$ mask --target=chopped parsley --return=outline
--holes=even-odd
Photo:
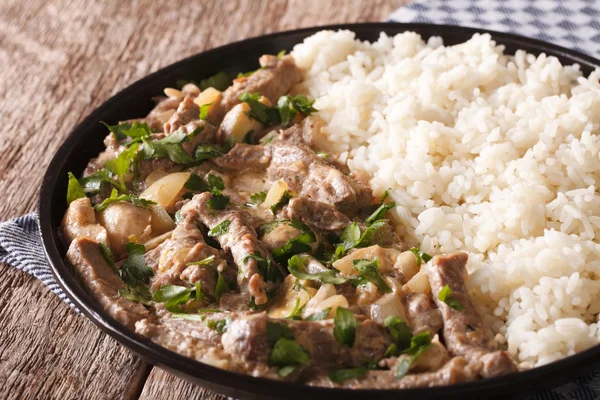
[[[210,106],[214,103],[210,102],[212,103],[202,104],[204,105],[200,106],[199,117],[200,120],[206,120],[210,109]]]
[[[377,221],[384,219],[387,212],[389,210],[394,207],[395,207],[395,202],[391,202],[386,204],[381,204],[365,221],[366,225],[370,225]]]
[[[155,140],[148,140],[145,138],[142,139],[144,144],[141,154],[143,159],[147,160],[152,159],[158,159],[165,158],[170,160],[177,164],[187,165],[194,164],[196,161],[193,156],[186,152],[181,144],[199,133],[203,129],[203,125],[194,130],[192,133],[188,134],[181,130],[176,131],[163,138]]]
[[[343,277],[337,276],[335,268],[325,271],[317,273],[310,273],[306,272],[305,267],[305,260],[297,255],[293,255],[288,261],[288,269],[291,274],[298,279],[319,281],[324,283],[339,284],[345,283],[347,279]]]
[[[426,263],[432,259],[432,258],[433,257],[428,254],[421,251],[417,248],[414,247],[409,250],[415,255],[417,261],[417,265],[420,266],[423,262]]]
[[[356,367],[358,368],[347,369],[343,369],[331,371],[328,375],[331,381],[335,383],[340,383],[346,380],[355,378],[359,378],[365,375],[370,369],[366,367]]]
[[[126,250],[128,255],[121,269],[118,270],[119,275],[126,285],[126,289],[119,289],[119,295],[130,300],[146,304],[151,300],[152,296],[149,288],[147,284],[148,278],[153,275],[152,269],[146,265],[144,257],[145,249],[143,245],[130,242],[126,246]],[[106,260],[107,254],[105,249],[101,245],[101,250]]]
[[[406,349],[410,347],[412,335],[412,332],[409,326],[399,316],[391,315],[386,317],[384,321],[384,325],[388,330],[394,341],[393,345],[396,351],[401,351]]]
[[[283,264],[292,256],[298,254],[312,251],[312,247],[310,244],[316,242],[316,237],[309,227],[298,221],[291,221],[290,224],[295,228],[300,230],[302,232],[296,237],[291,239],[283,245],[274,249],[272,253],[275,260]]]
[[[208,191],[210,189],[207,183],[199,176],[193,173],[190,173],[189,179],[185,182],[184,187],[186,189],[195,192],[200,193]]]
[[[349,347],[353,347],[355,340],[357,323],[354,314],[349,310],[342,307],[337,307],[336,314],[334,320],[334,328],[333,332],[335,338],[338,343],[348,345]]]
[[[294,197],[292,193],[286,190],[282,195],[280,199],[270,207],[271,212],[275,215],[279,209],[288,204],[290,200]]]
[[[220,223],[208,231],[208,236],[210,237],[214,237],[222,235],[227,233],[231,222],[230,220],[225,220]]]
[[[230,76],[225,71],[221,71],[205,79],[201,80],[198,86],[201,90],[205,90],[209,87],[212,87],[220,91],[224,91],[232,84],[232,80]]]
[[[283,58],[285,55],[287,51],[284,48],[283,50],[279,51],[276,56],[279,59]]]
[[[127,136],[133,139],[131,143],[135,143],[140,142],[142,138],[150,136],[152,132],[148,124],[136,121],[132,124],[128,123],[124,123],[111,126],[101,121],[101,123],[107,127],[113,134],[118,141],[123,141]]]
[[[260,93],[249,93],[245,92],[240,95],[239,100],[248,104],[251,109],[248,113],[248,116],[258,121],[267,126],[281,124],[284,128],[288,126],[293,122],[294,118],[298,112],[307,115],[317,111],[313,106],[315,100],[309,100],[306,96],[300,95],[294,97],[288,96],[281,96],[278,100],[276,107],[270,107],[260,102]]]
[[[426,331],[422,333],[414,336],[411,339],[410,347],[402,352],[403,354],[407,354],[411,356],[411,357],[403,359],[397,364],[395,374],[395,378],[398,380],[402,379],[406,374],[409,371],[410,367],[417,357],[430,347],[431,343],[431,335],[429,331]]]
[[[79,182],[71,172],[68,172],[68,180],[67,201],[67,205],[76,199],[86,197],[85,193]]]
[[[306,349],[292,340],[284,337],[281,337],[274,345],[268,357],[268,362],[270,366],[277,366],[281,367],[279,373],[280,377],[285,377],[295,370],[296,367],[300,365],[310,365],[310,355]]]
[[[128,148],[122,151],[115,159],[108,161],[104,164],[106,169],[112,173],[117,176],[119,187],[118,187],[121,192],[127,193],[125,181],[125,176],[129,171],[133,162],[136,160],[139,146],[139,143],[134,143]]]
[[[267,193],[263,191],[261,191],[250,196],[250,201],[252,202],[246,203],[247,206],[252,207],[256,207],[263,203],[265,201]]]
[[[268,321],[266,330],[267,338],[270,346],[272,346],[281,338],[294,339],[293,333],[290,327],[283,323],[279,323]]]
[[[209,265],[214,262],[216,258],[215,255],[212,255],[210,256],[198,261],[190,262],[186,264],[187,266],[200,265]]]
[[[229,287],[227,283],[223,277],[220,271],[218,271],[218,278],[217,283],[215,289],[215,298],[217,303],[219,303],[221,298],[222,294],[227,292],[229,291]]]
[[[302,312],[304,308],[304,305],[300,306],[300,300],[299,296],[296,300],[294,308],[290,313],[289,315],[284,318],[288,319],[292,319],[297,320],[302,319],[301,316]]]
[[[331,310],[331,306],[321,311],[315,313],[305,318],[305,321],[319,321],[324,319],[327,318]]]
[[[220,319],[216,320],[209,320],[207,323],[207,327],[214,330],[219,334],[223,334],[227,329],[228,321],[225,319]]]
[[[447,283],[438,294],[438,299],[442,301],[450,307],[458,311],[464,311],[464,307],[452,294],[452,290]]]
[[[188,302],[194,293],[194,299],[199,300],[205,298],[200,288],[199,281],[195,286],[189,287],[174,285],[166,285],[162,287],[152,295],[152,300],[158,302],[165,303],[165,308],[172,313],[180,313],[182,312],[179,306]]]
[[[196,147],[194,154],[194,159],[198,162],[205,160],[219,157],[223,155],[223,150],[213,145],[205,144],[201,144]]]
[[[376,286],[381,292],[385,293],[389,293],[392,291],[381,276],[378,271],[379,263],[376,257],[373,261],[371,261],[364,259],[357,260],[353,260],[353,266],[360,274],[363,277]]]
[[[274,282],[280,280],[281,274],[278,268],[273,264],[271,262],[270,258],[263,258],[259,252],[255,252],[254,254],[250,254],[246,255],[242,261],[244,263],[251,259],[256,261],[260,273],[265,280]]]
[[[258,93],[252,93],[244,92],[239,96],[239,100],[249,105],[251,110],[247,113],[249,117],[256,120],[260,122],[264,125],[273,125],[279,123],[279,115],[276,108],[272,107],[269,107],[261,102],[260,101],[261,95]]]
[[[106,199],[101,203],[94,206],[95,211],[102,211],[109,207],[112,204],[119,202],[128,202],[138,207],[149,209],[151,205],[156,204],[155,202],[129,194],[124,194],[118,195],[117,189],[112,189],[110,197]]]

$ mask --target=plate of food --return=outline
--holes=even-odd
[[[600,142],[595,134],[600,126],[598,60],[567,49],[514,35],[452,26],[373,23],[310,28],[249,39],[198,54],[155,72],[113,96],[78,125],[55,155],[43,180],[39,205],[42,242],[57,280],[78,309],[104,331],[149,362],[217,392],[240,398],[426,398],[488,397],[525,394],[559,384],[592,368],[600,352],[598,321],[600,247],[595,240],[600,224],[596,187],[600,174]]]

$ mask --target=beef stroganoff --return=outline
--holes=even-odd
[[[147,117],[107,125],[106,149],[90,162],[80,178],[69,173],[68,208],[62,223],[62,236],[69,245],[67,257],[85,287],[106,312],[132,330],[175,352],[214,366],[255,376],[327,387],[370,388],[407,388],[446,385],[505,375],[556,360],[598,343],[596,266],[600,264],[600,248],[594,241],[600,218],[596,197],[600,143],[594,134],[600,125],[600,88],[596,72],[584,79],[576,66],[561,66],[556,58],[518,53],[509,56],[485,34],[455,46],[444,46],[439,38],[423,39],[411,31],[371,43],[358,41],[350,31],[321,31],[286,53],[261,56],[259,69],[232,77],[223,72],[199,82],[180,82],[179,88],[167,88]]]

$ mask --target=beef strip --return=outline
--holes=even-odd
[[[172,133],[176,131],[181,127],[185,125],[194,120],[198,120],[199,118],[200,109],[198,105],[187,95],[181,102],[178,106],[176,111],[164,125],[164,132],[168,134]]]
[[[310,368],[317,369],[351,368],[364,365],[369,362],[381,359],[388,346],[392,343],[392,339],[385,328],[371,320],[365,320],[357,326],[354,347],[338,344],[333,334],[333,320],[313,321],[303,321],[272,319],[267,317],[266,313],[262,313],[237,317],[232,320],[222,338],[223,347],[228,353],[236,355],[247,361],[256,362],[267,362],[269,352],[271,347],[267,338],[267,323],[287,324],[292,331],[295,342],[304,347],[310,355]]]
[[[81,280],[85,289],[109,315],[129,328],[134,329],[135,322],[148,317],[148,310],[142,305],[131,301],[119,296],[119,289],[125,289],[125,284],[107,262],[101,252],[98,243],[92,239],[81,237],[74,240],[68,249],[66,257]]]
[[[240,209],[213,210],[208,203],[211,197],[210,193],[206,192],[193,197],[193,199],[182,208],[181,213],[184,218],[190,217],[200,222],[211,229],[226,220],[231,221],[226,233],[219,235],[216,239],[224,250],[231,253],[234,261],[238,268],[238,283],[242,292],[253,296],[257,305],[265,304],[267,300],[265,281],[259,269],[258,261],[253,258],[247,258],[248,255],[259,254],[263,259],[267,259],[271,256],[258,239],[255,230],[247,224],[244,211]]]
[[[443,326],[441,311],[433,304],[427,295],[416,293],[406,295],[405,301],[406,307],[405,307],[409,325],[414,333],[412,334],[417,334],[429,330],[432,334],[436,334]]]
[[[170,238],[153,250],[146,254],[146,263],[154,270],[154,275],[151,280],[152,288],[155,291],[167,284],[182,285],[200,283],[202,292],[214,296],[217,282],[217,269],[224,270],[228,264],[221,258],[218,250],[206,244],[202,234],[192,219],[188,217],[181,222],[175,229]],[[187,265],[189,263],[203,260],[212,256],[216,258],[208,265]]]
[[[323,124],[322,120],[311,116],[308,116],[301,121],[284,130],[282,130],[279,136],[275,137],[275,141],[280,141],[287,144],[299,146],[307,146],[311,148],[318,149],[318,144],[316,138]]]
[[[442,386],[473,381],[477,379],[477,367],[461,357],[454,357],[438,370],[434,372],[429,372],[412,374],[408,374],[398,381],[395,376],[395,369],[387,370],[372,370],[368,372],[360,378],[353,378],[337,384],[330,381],[326,374],[314,378],[305,383],[311,386],[322,386],[334,388],[345,387],[352,389],[406,389],[413,388]]]
[[[244,93],[257,93],[268,98],[272,104],[276,104],[280,96],[284,95],[297,83],[302,79],[302,72],[296,65],[292,56],[286,55],[280,59],[271,55],[264,55],[259,60],[261,68],[248,77],[242,77],[234,80],[234,84],[224,91],[219,107],[215,109],[214,119],[218,121],[222,120],[225,114],[235,106],[240,103],[239,96]]]
[[[224,352],[221,343],[221,335],[214,329],[208,328],[207,321],[228,318],[226,313],[207,314],[205,321],[197,321],[172,318],[166,313],[158,311],[159,318],[139,320],[135,325],[136,333],[149,338],[154,342],[173,351],[196,360],[225,369],[233,369],[229,355]]]
[[[288,205],[283,208],[280,214],[282,218],[289,219],[298,219],[316,231],[325,232],[339,232],[351,222],[349,218],[331,205],[326,203],[311,200],[305,197],[295,197],[289,201]]]
[[[267,169],[268,178],[272,181],[283,179],[287,184],[290,191],[313,200],[333,205],[341,210],[353,213],[370,206],[370,191],[365,194],[358,184],[338,170],[324,161],[308,148],[284,144],[262,145],[254,145],[238,144],[227,154],[214,160],[215,164],[227,171],[235,172],[252,170],[257,171]]]
[[[468,257],[466,253],[455,253],[449,255],[437,256],[427,265],[427,272],[433,295],[434,300],[441,311],[444,325],[443,334],[446,346],[452,354],[459,355],[472,362],[482,361],[483,367],[480,374],[486,378],[518,371],[508,354],[502,351],[496,351],[496,345],[491,332],[485,325],[481,317],[476,310],[467,291],[464,280],[465,268]],[[438,294],[448,284],[452,295],[464,308],[461,312],[449,306],[438,298]]]

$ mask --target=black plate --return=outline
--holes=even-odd
[[[600,344],[568,358],[542,367],[504,377],[451,386],[426,389],[396,390],[369,390],[361,391],[325,389],[256,378],[226,371],[200,363],[172,352],[129,330],[103,312],[83,289],[72,274],[72,269],[63,260],[66,250],[57,233],[66,205],[67,171],[79,176],[90,158],[94,157],[104,148],[102,142],[108,130],[98,122],[105,121],[111,124],[121,120],[144,116],[152,107],[151,97],[162,94],[163,87],[174,87],[177,79],[201,79],[222,70],[232,73],[257,69],[257,58],[265,53],[274,54],[283,49],[289,50],[306,37],[322,29],[351,29],[362,40],[376,41],[381,31],[391,35],[409,30],[417,32],[424,37],[441,36],[447,46],[467,41],[476,32],[487,32],[510,53],[523,49],[534,54],[544,53],[558,57],[563,64],[578,63],[586,76],[600,65],[600,61],[577,52],[550,44],[510,34],[453,26],[421,24],[368,23],[319,27],[279,33],[246,40],[221,47],[190,57],[160,70],[136,82],[109,99],[77,126],[55,155],[48,168],[42,183],[39,204],[41,232],[44,248],[55,277],[73,303],[102,330],[147,361],[185,379],[229,396],[246,399],[341,399],[345,400],[371,398],[383,399],[464,398],[502,397],[527,394],[537,390],[556,386],[591,369],[600,357]]]

